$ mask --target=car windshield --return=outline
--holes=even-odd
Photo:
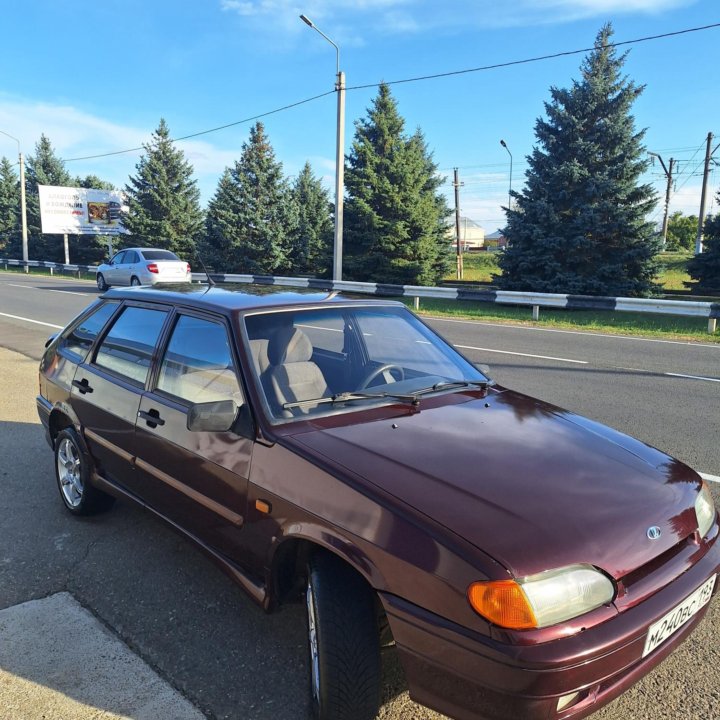
[[[264,396],[266,408],[274,420],[281,420],[348,411],[376,403],[401,401],[417,404],[420,397],[435,392],[458,390],[484,385],[488,379],[477,369],[403,307],[354,305],[312,310],[265,312],[246,316],[245,324],[257,382]]]
[[[143,257],[147,260],[172,260],[176,261],[180,259],[174,254],[170,251],[166,250],[141,250]]]

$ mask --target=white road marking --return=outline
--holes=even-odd
[[[576,364],[581,364],[586,365],[590,363],[587,361],[579,360],[532,354],[517,352],[515,352],[471,346],[459,345],[455,345],[457,348],[474,350],[487,352],[504,354],[535,358],[551,360]]]
[[[12,287],[16,287],[26,289],[44,290],[45,291],[67,294],[85,296],[89,296],[90,293],[71,291],[51,289],[49,288],[39,288],[35,286],[31,285],[23,285],[11,283],[4,283],[7,285]]]
[[[619,334],[601,333],[590,331],[577,331],[547,328],[542,328],[529,326],[469,320],[450,319],[442,317],[427,315],[428,318],[444,322],[466,324],[479,325],[491,327],[500,327],[512,329],[565,334],[569,334],[616,339],[632,340],[636,341],[683,345],[687,346],[709,348],[720,350],[720,344],[712,344],[696,342],[680,341],[676,341],[634,336],[628,336]]]
[[[717,483],[720,483],[720,476],[713,475],[705,473],[699,472],[701,473],[698,473],[704,480]]]
[[[720,378],[714,378],[701,376],[697,376],[678,373],[666,372],[662,374],[667,376],[683,378],[688,379],[701,380],[720,383]]]
[[[0,316],[27,322],[44,326],[50,327],[56,329],[63,329],[64,326],[58,325],[53,324],[19,316],[9,314],[5,313],[0,313]]]

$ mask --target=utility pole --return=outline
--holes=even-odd
[[[669,206],[673,175],[673,171],[675,160],[670,157],[669,164],[669,169],[665,164],[662,158],[659,154],[650,152],[649,154],[654,157],[657,157],[662,167],[667,179],[667,183],[665,199],[664,214],[662,230],[662,250],[666,250],[668,225]]]
[[[20,174],[21,210],[22,238],[22,252],[25,272],[29,273],[28,262],[28,245],[27,226],[26,203],[25,176],[24,158],[22,153],[19,139],[1,130],[0,131],[1,134],[15,141],[18,147],[18,151]]]
[[[457,263],[457,280],[463,280],[463,259],[461,247],[460,222],[460,213],[459,190],[460,186],[464,183],[460,183],[459,178],[458,168],[454,168],[454,183],[453,181],[455,200],[456,241]]]
[[[695,255],[703,253],[703,236],[705,216],[706,197],[710,163],[712,156],[720,145],[711,150],[713,135],[710,131],[707,137],[706,154],[704,164],[704,168],[700,207],[698,222],[698,229],[695,247]]]

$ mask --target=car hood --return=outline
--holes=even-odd
[[[511,391],[491,390],[486,398],[477,392],[464,392],[423,400],[418,412],[405,411],[390,418],[299,433],[291,439],[385,490],[459,535],[499,561],[517,577],[577,563],[590,563],[618,578],[650,561],[693,533],[697,527],[694,506],[700,479],[690,468],[647,445],[580,416]],[[649,540],[647,530],[655,525],[661,529],[660,539]]]

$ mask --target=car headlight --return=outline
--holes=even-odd
[[[615,595],[615,587],[608,577],[590,565],[574,565],[549,571],[514,580],[489,581],[473,583],[468,589],[468,598],[475,611],[493,623],[507,628],[518,629],[543,628],[576,617],[611,602]]]
[[[705,537],[712,526],[715,518],[715,506],[708,484],[704,482],[702,488],[695,501],[695,509],[698,525],[699,533],[701,537]]]

